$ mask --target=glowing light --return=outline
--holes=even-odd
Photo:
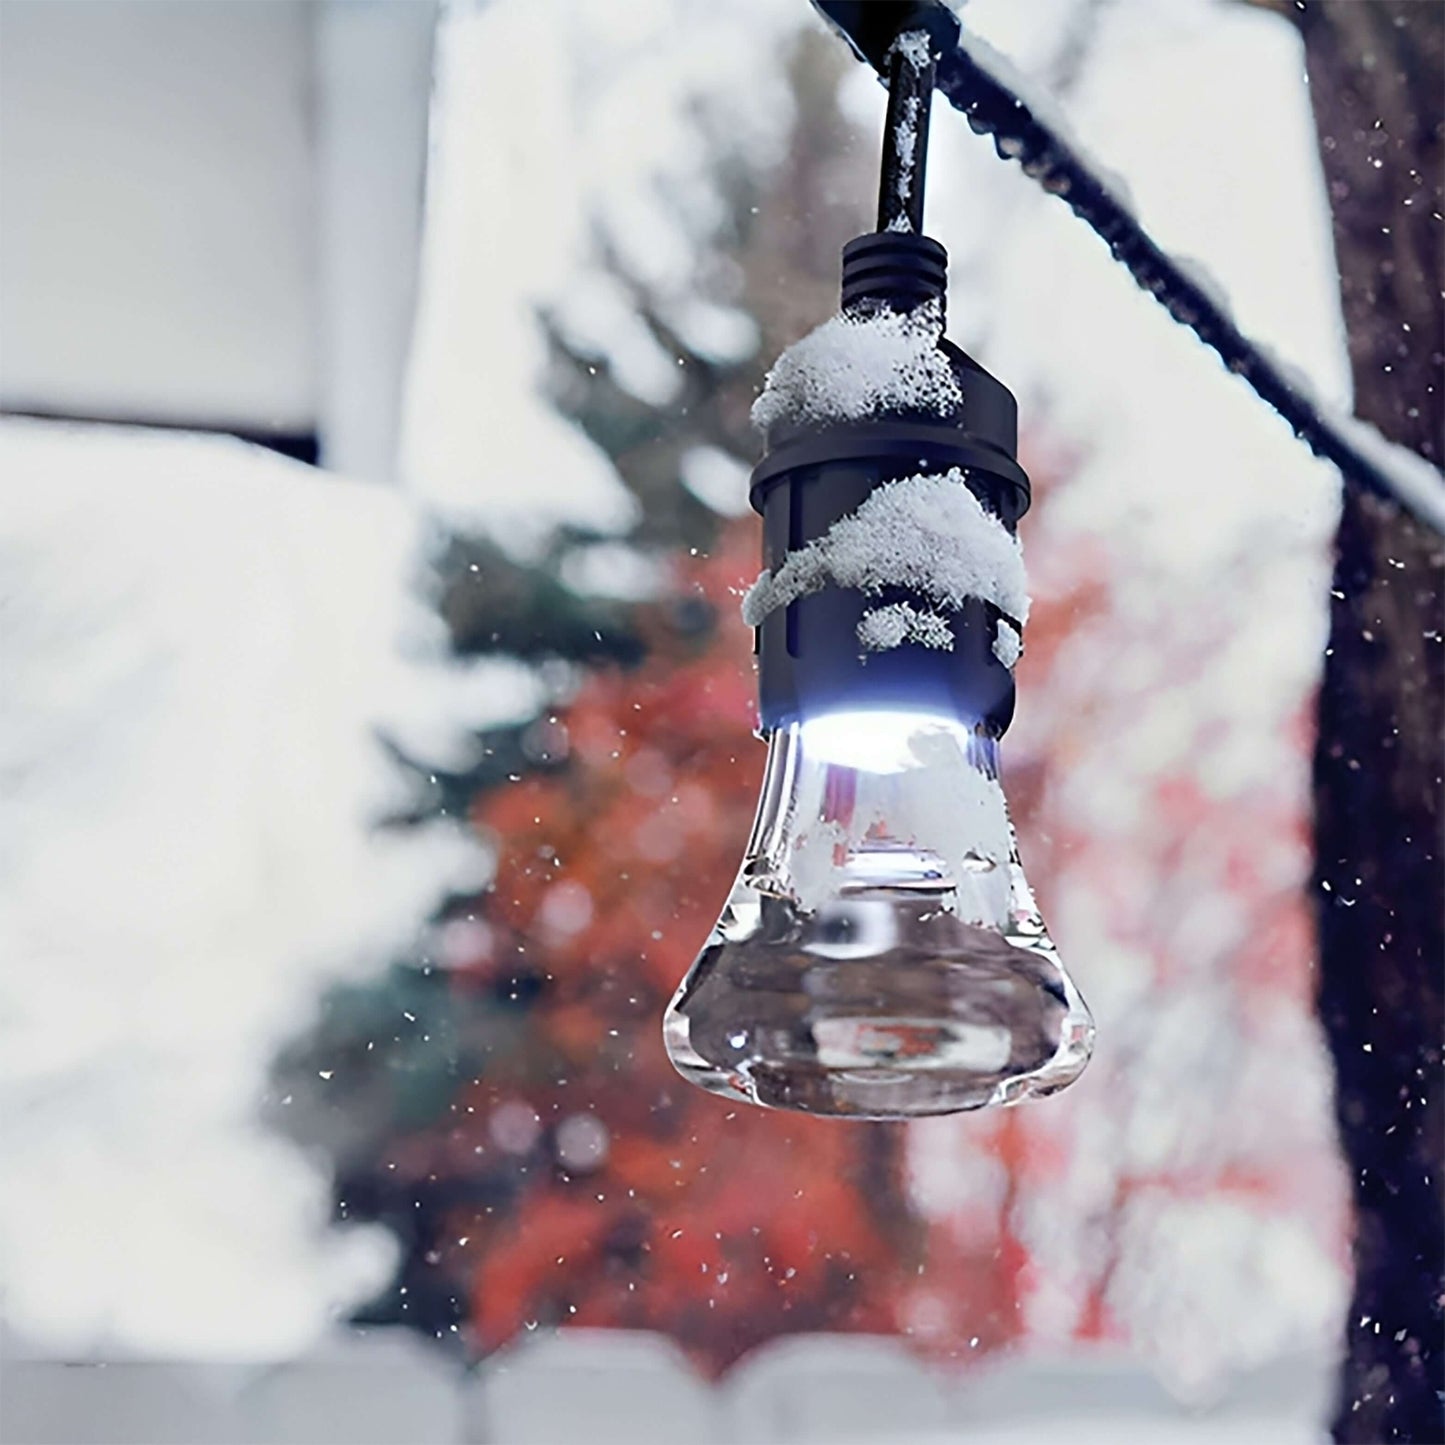
[[[801,742],[805,755],[817,761],[871,773],[895,773],[925,765],[919,746],[927,747],[927,739],[954,739],[962,755],[968,756],[976,741],[976,734],[956,719],[936,714],[879,710],[841,710],[810,717],[801,725]]]

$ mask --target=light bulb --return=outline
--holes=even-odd
[[[667,1011],[664,1030],[671,1061],[687,1079],[713,1092],[759,1104],[851,1117],[894,1117],[955,1111],[1049,1094],[1071,1082],[1087,1063],[1093,1036],[1092,1018],[1056,954],[1019,864],[997,772],[997,743],[982,733],[936,714],[859,710],[828,713],[773,730],[761,801],[740,874],[720,920]]]
[[[761,720],[769,744],[762,797],[740,873],[718,923],[668,1007],[663,1026],[671,1061],[690,1082],[730,1098],[824,1115],[879,1118],[953,1112],[1050,1094],[1077,1078],[1092,1051],[1093,1023],[1042,922],[1022,870],[999,778],[998,745],[1014,714],[1014,673],[1029,604],[1016,524],[1030,502],[1029,480],[1017,461],[1017,407],[1008,389],[942,335],[947,255],[934,240],[889,229],[851,242],[843,251],[843,314],[783,355],[754,413],[765,429],[766,453],[752,474],[751,503],[762,515],[764,571],[744,604],[756,632]]]

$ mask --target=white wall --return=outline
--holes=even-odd
[[[330,0],[311,6],[315,22],[320,163],[319,216],[320,356],[318,406],[324,465],[352,476],[389,481],[395,473],[405,377],[412,333],[422,222],[436,6],[433,0]]]
[[[317,411],[316,294],[313,260],[315,161],[310,114],[312,27],[305,0],[8,0],[0,9],[0,403],[7,408],[300,432],[313,430]]]
[[[0,409],[321,436],[323,464],[369,480],[389,480],[394,471],[404,370],[410,345],[425,170],[435,0],[5,0],[0,6]]]

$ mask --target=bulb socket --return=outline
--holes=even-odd
[[[950,611],[902,586],[869,596],[850,589],[829,587],[775,609],[756,630],[762,724],[767,730],[829,711],[864,708],[910,710],[954,717],[996,738],[1009,726],[1014,710],[1013,674],[994,652],[1000,622],[1008,619],[993,604],[975,598]],[[779,425],[768,431],[766,452],[751,476],[750,502],[763,518],[764,565],[772,571],[857,508],[880,486],[912,476],[960,471],[968,488],[1011,533],[1030,503],[1030,482],[1016,459],[1018,407],[1007,388],[946,338],[938,346],[949,359],[961,400],[953,415],[887,413],[845,423]],[[929,237],[884,231],[850,241],[843,254],[844,309],[872,303],[903,311],[946,297],[946,251]],[[950,650],[908,641],[882,651],[866,652],[857,632],[867,610],[897,602],[945,615],[954,642]]]

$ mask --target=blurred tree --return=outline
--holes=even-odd
[[[730,217],[699,262],[699,290],[730,276],[725,299],[754,318],[761,343],[744,359],[724,362],[687,344],[641,281],[609,253],[598,262],[628,289],[653,338],[677,360],[682,384],[668,401],[642,401],[619,383],[607,358],[569,344],[564,317],[550,322],[553,400],[606,452],[642,506],[626,549],[662,579],[643,603],[590,594],[580,562],[604,540],[563,528],[540,556],[522,563],[485,538],[455,536],[439,558],[439,603],[459,653],[522,657],[550,679],[552,702],[539,718],[483,735],[477,765],[455,776],[419,775],[416,815],[465,813],[496,851],[496,877],[482,895],[457,899],[381,983],[336,991],[314,1029],[279,1061],[275,1118],[294,1135],[335,1157],[339,1216],[386,1223],[400,1238],[404,1256],[393,1287],[364,1314],[491,1351],[537,1323],[615,1324],[666,1330],[714,1371],[766,1338],[791,1329],[891,1329],[915,1253],[896,1128],[852,1128],[727,1106],[677,1080],[662,1050],[659,1022],[666,1000],[714,922],[737,865],[755,804],[764,750],[755,740],[750,644],[733,595],[756,569],[756,528],[740,521],[720,533],[720,515],[681,483],[691,451],[709,447],[742,469],[756,447],[747,416],[766,358],[836,305],[838,249],[865,225],[869,184],[834,96],[847,61],[824,36],[805,35],[793,62],[797,117],[788,156],[763,191],[727,169],[725,137],[714,160],[728,176]]]
[[[408,1167],[436,1172],[482,1152],[518,1174],[516,1206],[504,1213],[459,1205],[446,1218],[444,1250],[471,1284],[476,1343],[488,1351],[536,1322],[634,1326],[666,1331],[714,1371],[776,1333],[798,1329],[890,1329],[898,1286],[909,1271],[908,1218],[894,1164],[895,1134],[879,1127],[843,1131],[822,1122],[727,1105],[680,1082],[664,1055],[658,1024],[666,1000],[712,924],[729,887],[757,797],[763,751],[756,741],[749,640],[734,595],[756,569],[756,538],[751,525],[738,525],[710,559],[683,567],[680,595],[643,616],[649,661],[632,674],[608,669],[589,678],[556,723],[567,766],[478,796],[474,816],[501,852],[474,958],[454,973],[457,989],[532,994],[525,1036],[507,1057],[491,1059]]]
[[[1339,1441],[1440,1440],[1445,1386],[1445,1161],[1445,1086],[1440,1049],[1445,1026],[1445,915],[1440,842],[1445,815],[1441,743],[1445,728],[1445,615],[1441,615],[1445,541],[1403,511],[1347,491],[1343,501],[1315,763],[1317,876],[1321,971],[1319,1008],[1336,1059],[1338,1120],[1354,1180],[1356,1282],[1334,1432]],[[1398,0],[1312,2],[1296,6],[1331,200],[1358,415],[1439,465],[1445,458],[1445,311],[1440,303],[1445,264],[1445,9]]]

